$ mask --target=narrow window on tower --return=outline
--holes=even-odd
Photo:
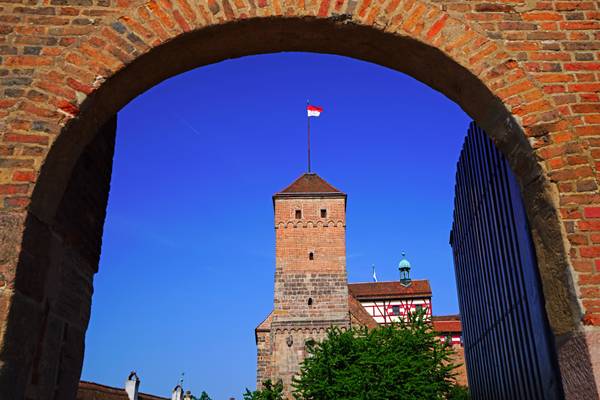
[[[321,218],[327,218],[327,211],[326,209],[322,209],[320,210]]]
[[[308,306],[312,306],[313,302],[313,300],[314,299],[310,298],[308,300]]]
[[[314,260],[314,254],[313,252],[309,252],[309,260]]]
[[[295,213],[295,218],[297,219],[301,219],[302,217],[302,211],[300,210],[296,210]]]

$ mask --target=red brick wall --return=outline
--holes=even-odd
[[[329,320],[346,320],[348,313],[345,234],[345,197],[337,198],[288,198],[275,200],[276,254],[274,321],[305,320],[314,318]],[[294,213],[300,209],[302,218],[297,220]],[[327,216],[323,219],[320,214],[321,209],[326,210]],[[309,259],[309,253],[313,253],[313,260]],[[308,305],[308,298],[312,299],[312,305]]]
[[[25,231],[14,279],[10,285],[13,292],[8,318],[4,318],[3,360],[18,359],[20,363],[0,371],[0,398],[21,399],[26,388],[26,398],[75,398],[83,362],[84,340],[90,314],[93,278],[98,268],[102,235],[112,164],[116,126],[116,118],[107,123],[80,156],[60,204],[59,210],[51,226],[30,213],[24,223]],[[2,295],[6,294],[7,286],[5,286]]]
[[[349,327],[348,289],[347,284],[345,236],[345,216],[346,202],[345,195],[334,197],[312,197],[300,196],[292,198],[276,198],[274,202],[275,216],[276,251],[275,293],[273,317],[270,334],[272,373],[273,379],[282,379],[287,393],[291,393],[291,382],[305,356],[305,342],[310,339],[321,340],[325,337],[325,329],[333,325]],[[301,211],[301,218],[296,218],[296,210]],[[326,210],[326,217],[321,217],[321,210]],[[308,256],[313,253],[313,260]]]
[[[598,189],[600,161],[600,102],[598,97],[600,62],[599,6],[596,0],[567,1],[501,0],[477,1],[379,0],[66,0],[6,0],[0,4],[0,359],[0,398],[21,398],[29,381],[28,397],[37,399],[50,392],[54,378],[44,371],[35,379],[34,360],[46,353],[43,371],[65,370],[58,375],[75,373],[60,360],[79,360],[83,346],[74,344],[49,353],[50,333],[40,327],[52,324],[43,315],[59,314],[59,304],[72,296],[69,291],[43,290],[54,285],[47,271],[67,245],[40,246],[70,206],[85,196],[82,187],[75,192],[83,196],[64,196],[76,169],[94,168],[76,163],[103,126],[128,101],[168,76],[227,58],[283,50],[328,52],[365,59],[409,74],[454,100],[487,131],[507,157],[520,181],[535,243],[549,320],[555,336],[567,398],[594,398],[600,385],[600,196]],[[101,231],[90,226],[90,236],[77,234],[80,224],[70,225],[66,234],[75,255],[92,263]],[[84,222],[86,215],[81,209],[70,216]],[[93,206],[103,210],[106,202],[101,199]],[[89,276],[79,286],[92,287]],[[109,168],[107,159],[97,164]]]
[[[453,371],[456,373],[456,382],[463,386],[468,386],[467,374],[465,361],[464,354],[464,348],[459,345],[452,345],[455,352],[454,356],[452,357],[452,361],[460,366]]]

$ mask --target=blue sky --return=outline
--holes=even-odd
[[[274,237],[271,195],[297,178],[306,168],[306,98],[325,109],[320,118],[311,120],[313,170],[348,195],[347,220],[347,268],[350,282],[371,280],[371,265],[375,263],[379,280],[398,280],[397,265],[404,250],[413,266],[412,277],[430,279],[433,290],[433,312],[438,315],[459,312],[449,239],[456,162],[470,119],[455,103],[410,77],[376,65],[339,56],[298,53],[281,53],[230,60],[175,76],[136,98],[119,113],[117,142],[100,269],[95,279],[92,316],[86,339],[86,351],[82,379],[121,387],[129,371],[136,370],[142,381],[141,391],[167,397],[183,371],[186,388],[197,394],[204,389],[216,400],[241,397],[244,387],[254,388],[256,357],[253,329],[272,309],[274,270]]]

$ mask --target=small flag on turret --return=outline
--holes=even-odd
[[[307,113],[308,117],[319,117],[323,109],[322,107],[314,106],[309,104],[308,106],[307,104]]]
[[[376,274],[375,265],[373,265],[372,268],[372,274],[373,282],[378,282]]]

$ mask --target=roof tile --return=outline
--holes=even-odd
[[[357,283],[348,283],[349,292],[358,300],[375,299],[384,299],[415,297],[431,297],[431,288],[428,280],[412,280],[410,286],[404,286],[398,281],[377,282]]]
[[[459,333],[462,332],[462,326],[459,315],[446,315],[442,316],[432,316],[433,327],[436,332],[444,333],[457,332]]]
[[[282,190],[275,194],[275,197],[312,194],[345,196],[345,194],[330,184],[318,175],[315,173],[304,173],[291,184]]]
[[[81,381],[80,380],[76,400],[128,400],[128,396],[124,389],[112,387],[92,382],[85,381]],[[143,393],[139,393],[138,396],[139,400],[169,400],[166,398]]]
[[[377,328],[378,324],[372,316],[367,312],[359,301],[351,295],[348,295],[348,301],[349,311],[352,317],[356,319],[360,325],[365,326],[370,329]]]

